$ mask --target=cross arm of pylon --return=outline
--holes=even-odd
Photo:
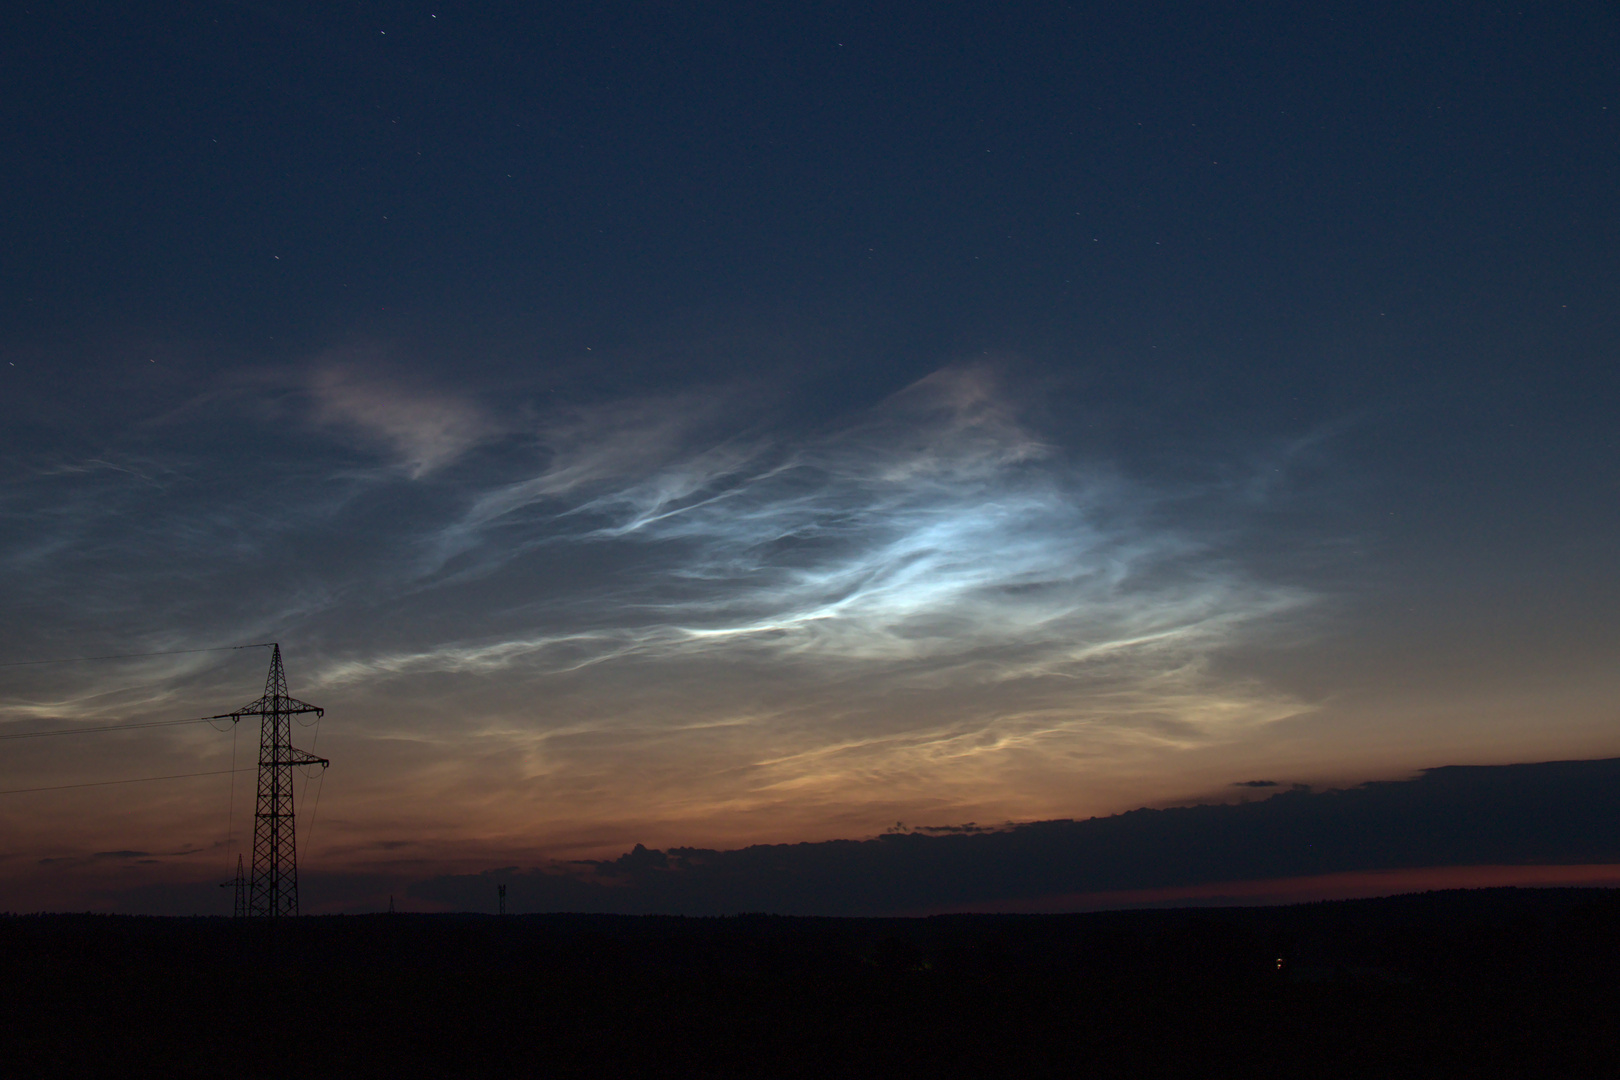
[[[289,747],[287,755],[283,760],[284,764],[299,765],[307,765],[320,764],[323,768],[329,766],[329,760],[296,748]]]
[[[250,716],[262,716],[271,712],[287,714],[302,714],[313,713],[319,716],[324,716],[324,709],[289,697],[282,698],[279,703],[273,703],[265,698],[261,698],[230,713],[220,714],[208,719],[227,719],[238,720]]]

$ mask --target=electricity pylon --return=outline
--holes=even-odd
[[[220,888],[233,888],[233,918],[243,918],[247,913],[247,885],[244,870],[242,857],[239,853],[237,867],[234,879],[229,882],[220,883]]]
[[[262,718],[251,878],[248,885],[246,914],[250,916],[295,916],[299,913],[293,797],[293,766],[303,765],[329,766],[329,761],[291,746],[291,717],[312,712],[319,718],[325,710],[289,696],[279,646],[275,643],[263,697],[231,713],[216,716],[236,722],[253,715]]]

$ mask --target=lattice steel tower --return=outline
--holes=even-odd
[[[235,876],[232,881],[220,883],[220,888],[233,888],[233,918],[243,918],[247,913],[247,884],[242,857],[239,853]]]
[[[299,714],[324,715],[324,710],[289,696],[279,646],[275,643],[263,697],[231,713],[219,716],[237,721],[253,715],[262,718],[251,876],[248,884],[246,914],[250,916],[294,916],[299,914],[293,793],[293,767],[300,765],[329,765],[329,761],[291,746],[291,718]]]

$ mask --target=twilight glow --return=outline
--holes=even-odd
[[[1616,85],[1602,27],[1532,12],[1518,28],[1415,21],[1397,59],[1377,18],[1262,26],[1252,14],[1163,11],[1142,18],[970,15],[609,13],[564,17],[240,9],[182,25],[140,13],[27,13],[1,78],[15,81],[6,197],[18,223],[0,263],[0,909],[212,910],[250,825],[255,732],[144,724],[223,713],[259,695],[263,641],[281,643],[293,694],[328,710],[294,741],[334,763],[298,788],[299,856],[309,910],[375,910],[391,895],[442,906],[490,872],[584,866],[605,880],[681,850],[1006,830],[1016,824],[1414,779],[1425,769],[1619,756],[1616,393]],[[1219,866],[1195,880],[1068,882],[1072,895],[1219,896]],[[1385,861],[1325,868],[1351,882],[1409,880],[1425,868]],[[1551,853],[1471,850],[1469,866],[1557,864]],[[1237,881],[1308,880],[1304,862],[1248,867]],[[1459,70],[1448,58],[1467,41],[1506,67]],[[907,894],[908,911],[970,901]],[[971,903],[1043,904],[992,890]]]

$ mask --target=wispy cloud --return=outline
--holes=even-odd
[[[786,678],[853,680],[946,693],[969,686],[996,687],[1005,700],[990,714],[895,737],[895,746],[925,743],[935,757],[965,746],[1010,745],[1109,722],[1170,738],[1195,738],[1292,715],[1302,707],[1282,696],[1213,678],[1208,657],[1313,601],[1305,591],[1260,580],[1237,566],[1215,539],[1162,520],[1172,493],[1154,491],[1096,465],[1074,461],[1025,425],[988,370],[952,369],[935,374],[837,429],[802,436],[760,434],[707,398],[643,401],[572,415],[546,432],[551,461],[538,475],[472,495],[466,511],[430,542],[473,554],[482,574],[520,581],[526,561],[595,549],[623,570],[538,596],[508,595],[548,629],[342,660],[325,668],[321,679],[337,686],[387,676],[522,670],[560,674],[605,664],[659,662],[679,657],[770,663]]]
[[[83,637],[152,641],[155,648],[282,640],[300,696],[319,701],[376,752],[356,769],[410,772],[459,829],[492,812],[497,790],[530,807],[555,799],[582,822],[733,820],[742,809],[774,822],[844,820],[859,831],[863,814],[990,820],[1071,811],[1076,778],[1239,739],[1310,706],[1225,661],[1236,651],[1298,626],[1319,597],[1247,560],[1243,527],[1264,508],[1245,474],[1193,491],[1150,482],[1068,448],[1063,432],[1040,428],[989,368],[948,368],[876,404],[818,420],[726,387],[552,409],[517,401],[497,420],[479,405],[410,388],[370,367],[332,365],[314,383],[321,420],[383,447],[413,484],[335,465],[329,444],[307,438],[280,397],[263,442],[236,456],[168,452],[164,469],[87,466],[35,475],[0,492],[0,513],[17,526],[0,548],[12,608]],[[0,695],[11,722],[209,713],[251,699],[260,671],[236,668],[42,670]],[[20,658],[41,655],[18,631],[9,647]]]
[[[498,433],[498,427],[475,403],[446,393],[408,386],[376,370],[349,363],[334,363],[318,369],[309,385],[316,404],[316,419],[322,424],[352,430],[366,440],[386,448],[412,479],[421,477],[452,462],[474,446]]]

